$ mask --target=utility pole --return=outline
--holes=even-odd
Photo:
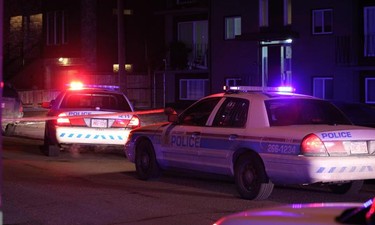
[[[124,18],[124,0],[117,0],[117,17],[118,21],[117,25],[118,39],[118,63],[119,67],[118,74],[118,79],[119,85],[121,89],[124,93],[126,96],[127,92],[127,78],[125,68],[125,61],[126,63],[125,56],[125,42],[124,23],[125,25]]]

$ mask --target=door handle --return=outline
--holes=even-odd
[[[229,136],[229,140],[236,140],[238,137],[238,135],[234,134],[230,134]]]
[[[200,137],[200,132],[193,132],[191,136],[194,138],[198,137],[199,135]]]

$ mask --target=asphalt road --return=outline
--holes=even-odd
[[[265,201],[251,201],[240,199],[231,180],[200,174],[173,172],[164,173],[161,178],[150,181],[141,181],[136,178],[134,165],[127,160],[120,149],[104,150],[103,149],[80,151],[73,149],[53,158],[47,157],[40,153],[39,147],[43,142],[38,139],[32,139],[21,137],[3,137],[2,164],[3,162],[2,209],[4,217],[4,225],[145,225],[157,225],[161,224],[172,225],[208,225],[225,215],[248,209],[295,203],[324,202],[363,202],[375,196],[375,183],[367,183],[359,194],[351,195],[337,195],[320,186],[302,187],[296,186],[276,187],[270,198]]]

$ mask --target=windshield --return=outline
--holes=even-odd
[[[328,124],[332,125],[339,124],[351,124],[351,122],[334,106],[330,103],[326,101],[314,99],[277,99],[265,101],[270,126],[302,125],[309,124]]]
[[[60,108],[84,108],[93,109],[97,108],[110,110],[125,111],[131,111],[130,107],[123,95],[118,94],[114,93],[96,92],[67,92],[61,104]]]

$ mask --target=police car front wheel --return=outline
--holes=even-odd
[[[160,169],[158,164],[157,163],[155,154],[154,149],[150,141],[144,140],[143,140],[137,145],[136,150],[136,154],[135,158],[136,170],[138,177],[142,180],[146,180],[158,177],[160,174]]]
[[[261,200],[266,199],[269,197],[273,190],[274,185],[268,178],[263,164],[259,156],[254,153],[245,153],[239,157],[235,165],[235,181],[238,191],[242,198],[252,200]]]

